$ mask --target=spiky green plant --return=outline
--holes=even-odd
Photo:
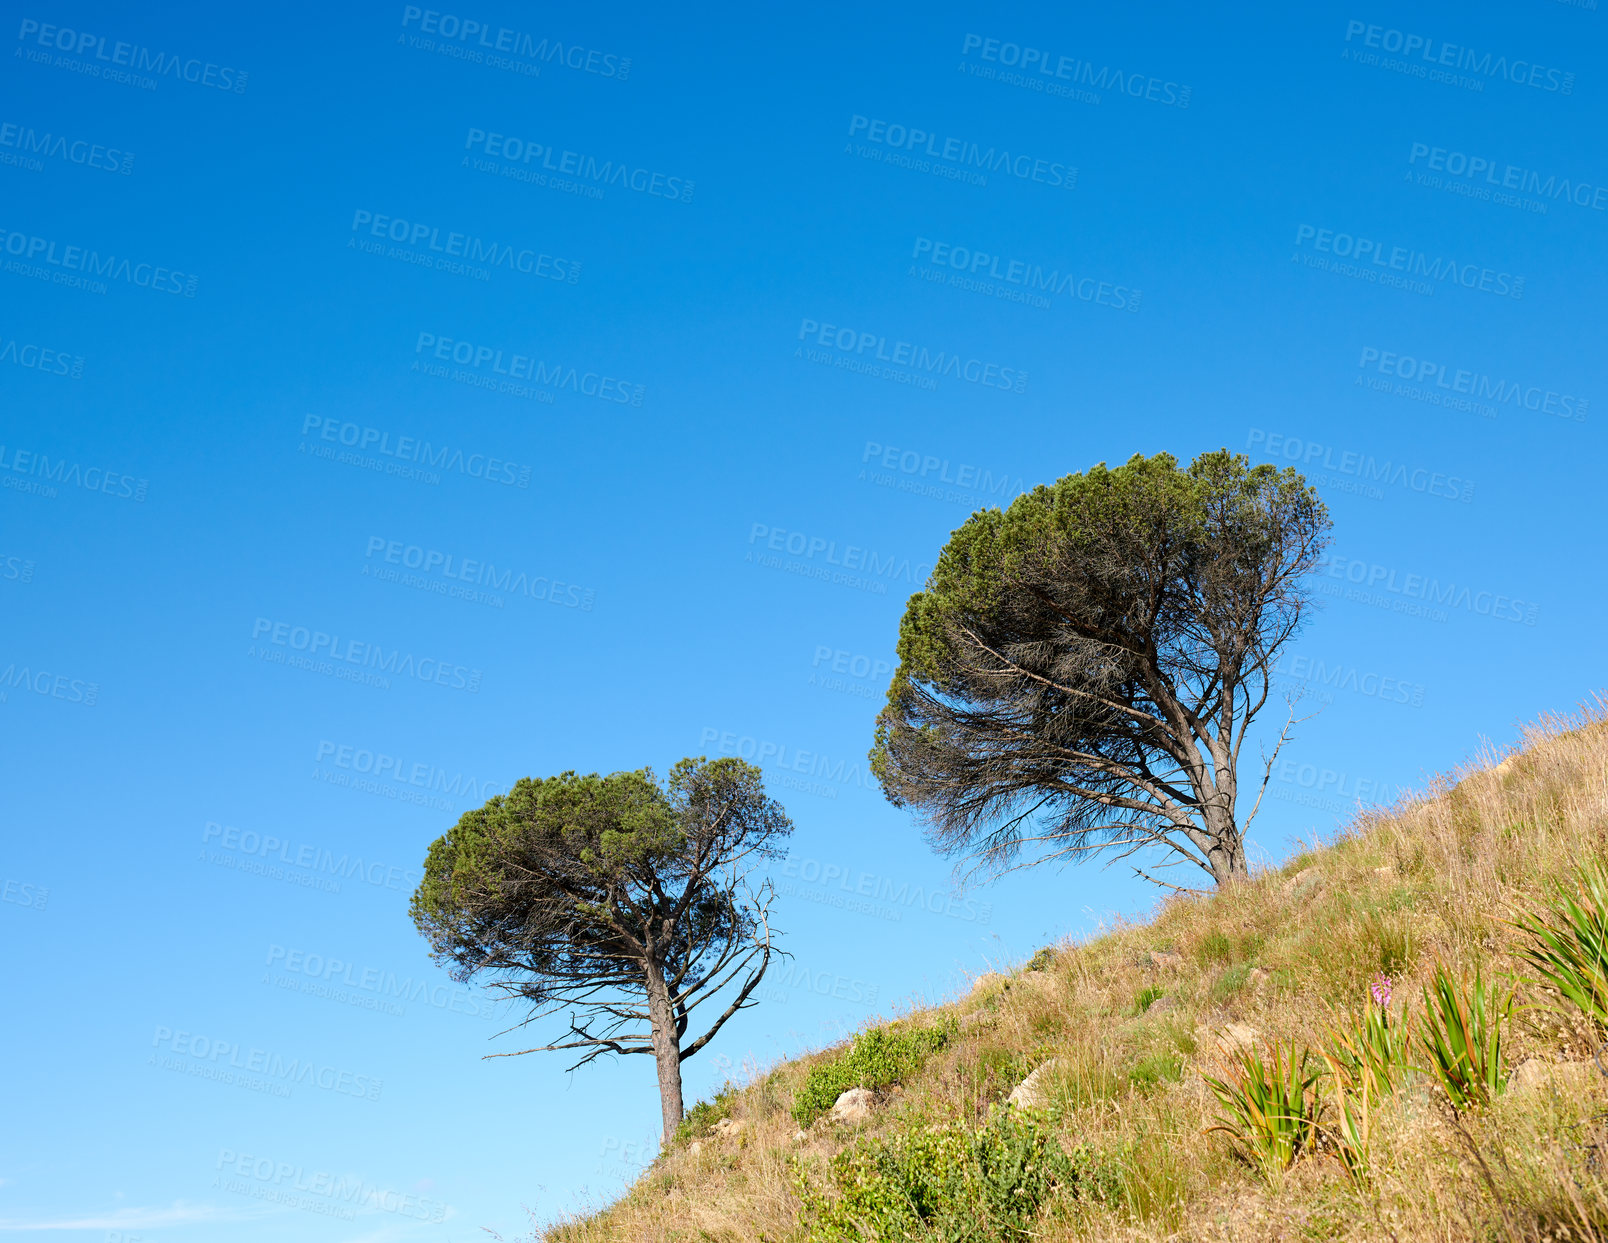
[[[1488,989],[1477,970],[1471,987],[1455,978],[1438,962],[1432,985],[1423,989],[1424,1014],[1418,1041],[1429,1063],[1421,1069],[1434,1076],[1455,1109],[1462,1110],[1483,1106],[1505,1086],[1501,1026],[1512,1010],[1513,993],[1500,998],[1494,990]]]
[[[1367,1087],[1372,1098],[1378,1100],[1394,1091],[1404,1071],[1409,1070],[1412,1023],[1410,1015],[1405,1011],[1397,1024],[1390,1021],[1388,1006],[1373,1001],[1365,1007],[1362,1017],[1353,1028],[1336,1024],[1329,1027],[1324,1058],[1343,1070],[1348,1080]]]
[[[1205,1133],[1221,1131],[1229,1136],[1236,1154],[1272,1185],[1300,1154],[1314,1146],[1318,1134],[1317,1121],[1321,1108],[1318,1071],[1307,1069],[1311,1055],[1306,1047],[1297,1052],[1293,1042],[1287,1048],[1275,1042],[1268,1062],[1251,1049],[1240,1049],[1230,1061],[1226,1078],[1202,1077],[1225,1111]]]
[[[1517,950],[1518,957],[1538,973],[1547,984],[1559,994],[1560,1003],[1547,1007],[1566,1013],[1573,1009],[1583,1015],[1598,1041],[1608,1038],[1608,872],[1600,859],[1576,871],[1576,894],[1560,893],[1546,909],[1522,915],[1511,924],[1528,937],[1528,942]]]

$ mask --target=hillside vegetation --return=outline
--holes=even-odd
[[[1564,896],[1585,893],[1582,919],[1593,911],[1580,871],[1608,854],[1608,721],[1596,707],[1577,718],[1546,720],[1526,732],[1523,748],[1498,764],[1462,772],[1388,811],[1364,813],[1333,841],[1213,896],[1169,899],[1152,918],[1078,945],[1048,948],[1011,976],[984,975],[962,999],[869,1028],[850,1043],[782,1064],[692,1110],[673,1144],[616,1205],[548,1229],[552,1243],[664,1240],[999,1240],[1262,1239],[1535,1240],[1608,1238],[1608,1081],[1590,1061],[1603,1030],[1557,994],[1519,951],[1538,942],[1513,921],[1558,910]],[[835,1121],[829,1109],[839,1090],[857,1085],[875,1093],[868,1117]],[[1434,1048],[1455,1050],[1460,1034],[1471,1042],[1462,1063],[1436,1075]],[[1030,1109],[1004,1102],[1037,1069]]]

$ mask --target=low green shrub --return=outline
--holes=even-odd
[[[829,1110],[842,1092],[858,1086],[878,1090],[900,1082],[918,1070],[931,1054],[944,1047],[959,1029],[952,1016],[933,1026],[898,1029],[891,1027],[871,1028],[857,1035],[845,1051],[812,1067],[794,1098],[792,1116],[800,1127],[807,1127]]]
[[[856,1243],[868,1239],[891,1240],[933,1239],[951,1243],[1024,1243],[1036,1236],[1035,1225],[1053,1195],[1104,1202],[1118,1192],[1118,1171],[1085,1146],[1068,1155],[1037,1120],[1012,1110],[999,1108],[984,1127],[972,1134],[958,1124],[861,1141],[835,1156],[829,1170],[834,1195],[804,1194],[810,1218],[809,1243]]]
[[[1433,984],[1423,990],[1424,1016],[1417,1036],[1430,1064],[1422,1069],[1431,1073],[1454,1107],[1461,1110],[1482,1106],[1505,1087],[1506,1074],[1502,1050],[1502,1025],[1512,1010],[1513,994],[1501,997],[1487,987],[1477,970],[1471,987],[1457,981],[1437,962]]]
[[[1317,1122],[1321,1109],[1317,1071],[1308,1072],[1309,1050],[1275,1044],[1268,1064],[1252,1049],[1241,1049],[1232,1060],[1227,1080],[1203,1075],[1204,1080],[1225,1111],[1206,1132],[1221,1131],[1229,1135],[1235,1154],[1271,1184],[1304,1152],[1315,1146],[1319,1133]]]
[[[1031,972],[1043,971],[1049,969],[1055,961],[1056,953],[1054,947],[1046,946],[1038,951],[1029,961],[1024,969]]]
[[[687,1110],[671,1141],[671,1147],[683,1147],[692,1140],[707,1134],[715,1123],[730,1116],[738,1095],[736,1089],[728,1087],[718,1093],[713,1101],[700,1101]]]
[[[1152,986],[1146,986],[1136,994],[1132,1014],[1137,1015],[1143,1014],[1153,1003],[1161,998],[1165,994],[1162,989]]]
[[[1559,1003],[1549,1007],[1563,1011],[1576,1010],[1584,1017],[1599,1042],[1608,1034],[1608,875],[1600,861],[1577,870],[1577,895],[1559,893],[1546,910],[1521,916],[1514,924],[1529,940],[1517,953],[1558,995]]]

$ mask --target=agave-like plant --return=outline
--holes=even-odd
[[[1424,1016],[1418,1042],[1430,1063],[1422,1069],[1433,1075],[1456,1110],[1465,1110],[1484,1105],[1504,1088],[1506,1077],[1501,1045],[1501,1026],[1512,1010],[1513,993],[1500,998],[1494,989],[1488,989],[1477,970],[1471,987],[1466,987],[1437,962],[1433,984],[1423,990]]]
[[[1370,986],[1371,1000],[1354,1029],[1333,1023],[1329,1028],[1323,1058],[1344,1072],[1348,1081],[1367,1088],[1375,1101],[1392,1092],[1409,1064],[1412,1029],[1411,1015],[1404,1011],[1400,1023],[1392,1023],[1389,1016],[1390,981],[1382,976]]]
[[[1272,1184],[1301,1154],[1316,1144],[1321,1105],[1318,1088],[1319,1072],[1307,1070],[1311,1052],[1303,1047],[1298,1054],[1293,1042],[1287,1047],[1274,1043],[1268,1063],[1252,1049],[1240,1049],[1228,1065],[1226,1078],[1202,1077],[1226,1112],[1205,1133],[1222,1131],[1230,1136],[1236,1154]]]
[[[1576,1009],[1587,1021],[1599,1042],[1608,1037],[1608,872],[1601,859],[1577,870],[1575,894],[1561,893],[1543,910],[1522,915],[1511,923],[1529,939],[1517,951],[1518,957],[1538,973],[1559,995],[1561,1003],[1548,1007],[1565,1013]]]

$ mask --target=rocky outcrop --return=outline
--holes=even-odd
[[[1050,1059],[1042,1064],[1033,1071],[1012,1091],[1007,1099],[1009,1105],[1020,1108],[1045,1108],[1049,1103],[1049,1079],[1060,1065],[1059,1059]]]
[[[832,1121],[840,1123],[857,1123],[870,1118],[876,1100],[874,1092],[862,1087],[847,1089],[836,1100],[829,1114]]]

